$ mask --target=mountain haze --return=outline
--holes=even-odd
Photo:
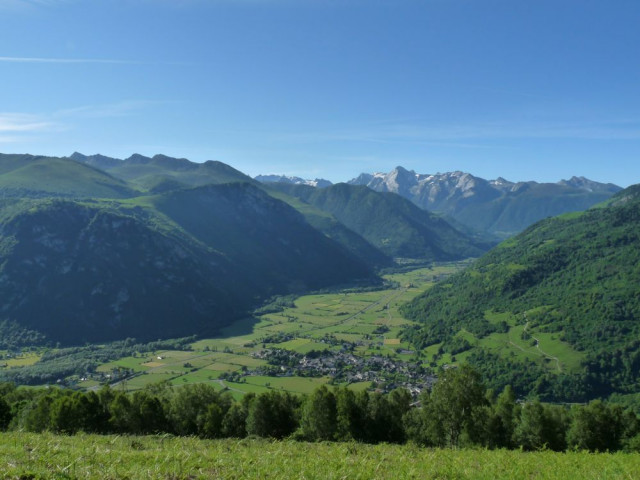
[[[259,175],[253,178],[262,183],[286,183],[300,185],[307,185],[320,188],[324,188],[332,185],[332,182],[324,179],[307,180],[299,177],[294,176],[276,175]]]
[[[341,183],[322,189],[301,185],[279,184],[274,187],[300,199],[332,215],[349,228],[360,235],[372,245],[389,256],[426,259],[431,260],[450,260],[476,256],[483,252],[486,247],[475,243],[442,219],[417,207],[410,202],[395,194],[376,192],[368,188]]]
[[[411,201],[422,208],[442,214],[471,229],[505,238],[519,232],[539,220],[572,211],[581,211],[607,199],[622,189],[614,185],[598,183],[581,177],[576,177],[556,183],[520,182],[514,183],[501,178],[490,181],[460,171],[438,174],[418,174],[401,167],[397,167],[389,173],[362,174],[348,183],[355,185],[365,185],[376,191],[396,193]]]

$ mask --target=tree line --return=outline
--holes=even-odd
[[[481,447],[531,450],[548,449],[559,451],[570,449],[584,449],[592,451],[640,451],[640,420],[636,414],[617,405],[597,401],[571,407],[534,402],[518,403],[511,387],[507,387],[497,395],[485,388],[477,371],[467,365],[443,371],[431,390],[423,393],[419,402],[414,402],[408,391],[400,389],[384,394],[321,386],[307,396],[297,396],[283,391],[271,390],[257,395],[249,393],[236,402],[229,392],[221,392],[206,384],[195,384],[174,388],[166,384],[154,385],[131,394],[105,386],[97,391],[82,392],[59,388],[41,389],[17,388],[9,383],[0,385],[0,428],[35,432],[50,431],[63,434],[73,434],[79,431],[104,434],[170,434],[211,438],[256,436],[276,439],[291,438],[308,441],[352,441],[368,443],[414,443],[428,447]]]

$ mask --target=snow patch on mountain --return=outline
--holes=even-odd
[[[267,175],[257,175],[254,179],[262,183],[283,183],[292,184],[307,185],[319,188],[325,188],[333,184],[329,180],[316,178],[315,180],[304,179],[300,177],[293,176],[289,176],[273,174]]]

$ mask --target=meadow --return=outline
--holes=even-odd
[[[385,275],[388,288],[374,291],[349,291],[308,295],[296,298],[292,304],[277,311],[251,317],[227,327],[217,338],[201,339],[191,345],[192,351],[166,350],[142,352],[100,365],[96,371],[103,381],[116,377],[119,370],[126,369],[132,375],[114,385],[125,391],[141,390],[150,384],[166,381],[173,385],[184,385],[192,383],[208,383],[221,390],[227,389],[238,399],[248,392],[259,393],[272,389],[304,394],[321,384],[329,383],[331,379],[325,376],[311,379],[306,377],[268,375],[243,375],[244,371],[268,366],[268,362],[255,354],[267,348],[278,348],[302,355],[329,350],[337,352],[345,342],[355,344],[354,354],[362,357],[377,355],[408,362],[419,362],[426,367],[435,368],[448,364],[463,362],[475,346],[505,356],[538,361],[551,372],[571,371],[579,367],[582,356],[556,335],[528,330],[522,318],[506,313],[485,312],[485,318],[491,322],[506,322],[507,331],[478,338],[462,329],[457,336],[467,341],[472,349],[456,354],[449,352],[439,343],[418,351],[401,337],[404,328],[417,324],[401,316],[399,307],[419,295],[440,280],[465,267],[466,262],[441,264]],[[96,376],[79,382],[80,388],[96,388]],[[368,381],[351,385],[356,390],[369,387]]]
[[[394,356],[406,360],[416,359],[415,353],[398,355],[399,350],[409,351],[410,345],[400,340],[402,328],[415,323],[403,318],[398,311],[399,306],[423,292],[439,279],[462,268],[461,264],[450,263],[384,276],[391,288],[367,292],[324,293],[297,297],[294,306],[285,308],[281,311],[246,319],[225,329],[218,338],[199,340],[191,345],[192,351],[165,350],[141,353],[103,364],[97,368],[97,374],[113,376],[120,369],[128,369],[133,375],[116,386],[124,390],[134,391],[156,382],[167,381],[174,385],[183,385],[191,383],[208,383],[219,389],[229,389],[236,398],[247,392],[259,393],[274,388],[295,393],[308,393],[319,385],[331,381],[328,377],[313,378],[248,376],[242,382],[219,378],[225,374],[266,366],[268,361],[251,355],[265,348],[278,348],[301,354],[339,348],[335,343],[346,342],[358,343],[354,353],[365,356],[374,354]],[[95,379],[87,379],[79,383],[80,387],[95,388]],[[353,389],[367,388],[365,384],[354,384]],[[384,334],[374,333],[382,326]],[[328,343],[328,337],[336,341]]]
[[[35,434],[14,432],[0,434],[0,466],[3,478],[30,479],[50,478],[69,479],[110,479],[133,478],[164,479],[245,479],[249,478],[300,479],[412,479],[559,479],[579,478],[583,480],[634,479],[640,470],[640,454],[569,452],[565,453],[508,451],[504,450],[427,449],[409,445],[370,445],[354,443],[310,443],[253,439],[206,440],[168,436],[110,436],[88,435],[62,436],[49,433]]]

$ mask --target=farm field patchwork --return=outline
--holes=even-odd
[[[127,356],[99,365],[94,374],[72,378],[70,384],[82,388],[97,389],[101,383],[108,382],[121,389],[131,391],[162,381],[175,385],[194,383],[209,383],[218,388],[229,388],[236,397],[248,391],[260,392],[275,388],[296,393],[307,392],[307,384],[296,380],[312,377],[319,383],[366,385],[377,387],[401,383],[406,388],[419,387],[428,381],[424,373],[443,365],[463,362],[472,350],[459,352],[455,355],[443,350],[443,344],[436,344],[419,351],[403,339],[403,329],[414,324],[399,313],[400,306],[426,290],[437,281],[465,267],[465,262],[433,265],[406,272],[385,275],[388,288],[374,291],[345,291],[302,296],[286,302],[284,307],[240,321],[224,329],[219,337],[198,340],[190,344],[190,350],[128,351]],[[464,329],[456,335],[470,344],[504,356],[533,360],[544,365],[551,373],[577,370],[583,357],[562,340],[559,334],[537,331],[534,320],[545,314],[546,306],[540,306],[520,315],[504,312],[485,311],[485,318],[492,323],[506,325],[506,331],[479,338]],[[47,354],[46,349],[20,352],[1,352],[5,363],[0,363],[0,369],[17,369],[35,362]],[[406,366],[398,377],[389,361]],[[424,370],[413,382],[405,383],[416,368]],[[311,359],[301,371],[300,364],[303,358]],[[312,360],[328,356],[333,358],[327,361]],[[256,380],[261,377],[272,378],[271,382]]]
[[[461,268],[461,264],[451,263],[385,276],[392,288],[368,292],[351,292],[309,295],[297,298],[294,306],[239,322],[227,328],[219,338],[203,339],[193,343],[191,352],[166,350],[141,353],[134,357],[126,357],[100,366],[97,371],[104,375],[127,368],[136,376],[119,387],[133,391],[155,381],[167,380],[173,385],[202,382],[225,387],[236,393],[248,391],[259,392],[272,388],[298,393],[307,393],[320,384],[326,383],[331,379],[323,376],[311,379],[292,376],[275,376],[251,375],[238,378],[220,378],[239,371],[267,366],[268,361],[255,354],[266,348],[287,350],[296,355],[305,355],[328,350],[339,351],[343,342],[354,343],[357,355],[384,355],[395,356],[405,361],[415,360],[415,355],[405,353],[411,347],[400,340],[402,328],[413,323],[403,318],[398,312],[398,307],[430,287],[437,278],[448,275]],[[355,382],[354,388],[359,389],[371,382]]]

